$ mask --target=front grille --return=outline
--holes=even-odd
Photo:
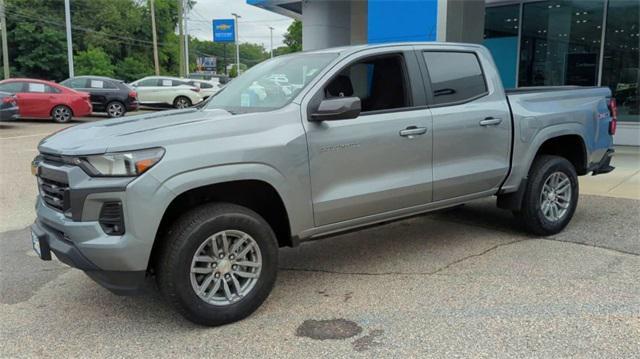
[[[40,193],[45,203],[50,207],[65,213],[69,208],[69,189],[68,184],[39,176],[38,180],[40,189]]]

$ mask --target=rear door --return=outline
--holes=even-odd
[[[33,82],[27,82],[26,85],[25,92],[19,94],[21,115],[25,117],[36,117],[41,118],[50,116],[50,112],[56,101],[54,89],[45,84]]]
[[[403,52],[400,47],[396,52],[381,54],[376,51],[364,53],[335,71],[315,94],[308,107],[311,112],[323,98],[356,96],[360,98],[362,106],[360,116],[354,119],[319,122],[303,121],[307,134],[315,225],[321,226],[395,211],[426,204],[431,201],[431,158],[432,154],[431,117],[424,101],[424,90],[416,56],[413,51]]]
[[[98,109],[102,110],[105,109],[106,105],[110,98],[112,92],[116,91],[116,87],[110,81],[103,79],[98,78],[96,79],[88,79],[86,89],[82,89],[79,91],[90,93],[91,102],[94,109]]]
[[[434,51],[422,51],[423,66],[425,70],[429,105],[433,118],[433,195],[434,201],[446,200],[458,197],[496,191],[508,173],[511,145],[511,126],[510,111],[498,75],[490,61],[483,62],[478,54],[472,51]]]

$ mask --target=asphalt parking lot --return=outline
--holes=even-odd
[[[303,357],[613,357],[640,357],[640,200],[582,194],[576,216],[565,231],[553,237],[539,238],[526,235],[508,213],[495,208],[493,199],[477,201],[464,206],[281,250],[280,273],[273,293],[258,311],[244,321],[218,328],[205,328],[190,324],[165,304],[150,280],[145,295],[118,298],[78,271],[56,261],[42,262],[32,252],[27,226],[33,221],[33,202],[37,188],[28,168],[39,139],[63,126],[51,123],[32,121],[0,126],[1,191],[0,274],[0,357],[151,357]],[[100,120],[92,117],[78,122]]]

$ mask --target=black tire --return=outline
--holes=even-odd
[[[57,105],[52,109],[50,114],[53,121],[59,123],[67,123],[72,120],[73,116],[73,114],[72,109],[65,105]]]
[[[110,118],[116,118],[124,116],[126,112],[126,106],[120,101],[111,101],[106,105],[105,110],[105,111]]]
[[[514,211],[514,215],[522,222],[527,230],[536,235],[545,236],[553,235],[560,232],[565,228],[572,218],[575,212],[577,206],[579,194],[579,188],[577,175],[573,164],[563,157],[548,155],[541,155],[535,159],[529,173],[527,184],[520,211]],[[565,213],[559,218],[555,220],[550,220],[543,214],[542,207],[542,192],[544,184],[551,176],[558,172],[562,173],[569,179],[570,183],[571,198],[567,202],[568,206]]]
[[[278,256],[278,247],[275,235],[266,221],[254,211],[237,205],[222,203],[211,203],[196,208],[179,218],[172,226],[163,242],[156,266],[158,287],[165,298],[186,318],[195,323],[208,326],[215,326],[238,321],[250,315],[261,305],[271,292],[277,276]],[[222,306],[212,305],[199,297],[192,286],[190,276],[192,258],[200,245],[212,235],[224,230],[237,230],[245,232],[253,238],[260,249],[262,258],[262,267],[255,286],[241,299],[236,302]]]
[[[191,101],[188,97],[184,96],[179,96],[174,99],[173,106],[178,109],[180,109],[187,108],[192,106],[192,102]]]

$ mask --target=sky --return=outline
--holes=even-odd
[[[246,42],[262,44],[268,52],[270,44],[269,26],[274,27],[273,35],[274,49],[283,45],[283,36],[286,32],[286,30],[293,20],[291,18],[284,16],[247,4],[245,0],[197,0],[195,5],[188,15],[188,25],[189,35],[204,40],[213,40],[212,27],[212,19],[223,19],[232,18],[231,13],[236,13],[242,17],[238,20],[239,38],[240,43]]]

